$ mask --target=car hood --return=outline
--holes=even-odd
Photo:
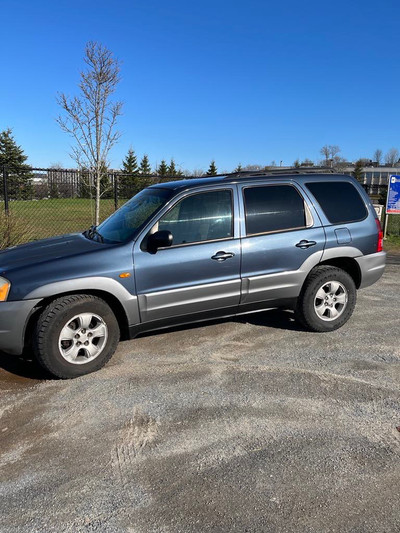
[[[93,251],[96,249],[110,246],[87,238],[82,233],[73,233],[36,241],[25,244],[9,248],[0,252],[0,275],[12,269],[40,264],[56,259],[60,259],[87,252]]]

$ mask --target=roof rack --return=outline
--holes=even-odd
[[[336,169],[328,167],[302,167],[298,168],[285,168],[287,169],[280,168],[258,171],[242,171],[230,173],[225,175],[226,179],[239,178],[245,178],[247,177],[284,175],[285,176],[289,175],[310,174],[337,174],[338,172]]]

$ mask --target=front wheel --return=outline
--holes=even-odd
[[[321,266],[315,268],[306,280],[298,300],[296,310],[296,315],[299,320],[307,329],[317,332],[323,332],[332,331],[339,328],[346,323],[352,314],[356,303],[356,287],[354,282],[350,275],[342,269],[330,266]]]
[[[115,352],[119,339],[119,327],[114,314],[106,302],[95,296],[83,294],[77,294],[59,298],[50,303],[39,316],[34,333],[33,344],[34,352],[39,363],[54,376],[65,379],[77,377],[97,370],[104,366]]]

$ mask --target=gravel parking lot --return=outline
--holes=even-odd
[[[318,334],[305,332],[295,323],[291,313],[274,311],[155,334],[120,344],[118,351],[106,368],[97,373],[70,381],[46,380],[34,363],[0,355],[1,458],[1,532],[10,532],[184,532],[400,532],[400,434],[395,428],[400,425],[400,261],[393,257],[380,283],[360,292],[355,314],[348,324],[334,333]]]

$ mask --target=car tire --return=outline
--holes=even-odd
[[[82,294],[63,296],[51,302],[41,313],[34,328],[32,341],[34,353],[40,365],[56,377],[63,379],[75,378],[99,370],[108,362],[114,353],[119,342],[120,332],[117,320],[113,312],[106,302],[100,298],[92,295]]]
[[[352,314],[355,306],[357,293],[354,281],[350,275],[342,269],[331,266],[319,266],[312,270],[305,282],[297,302],[295,313],[297,319],[306,329],[316,332],[326,332],[336,330],[342,326],[348,321]]]

